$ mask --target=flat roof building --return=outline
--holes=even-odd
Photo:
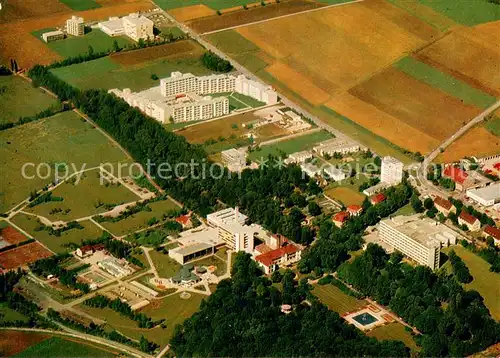
[[[238,207],[234,208],[229,208],[207,215],[207,223],[218,230],[218,238],[226,243],[227,247],[236,251],[244,251],[252,253],[254,249],[254,235],[261,230],[257,225],[246,225],[247,216],[239,212]]]
[[[246,165],[246,151],[233,148],[221,152],[221,158],[223,163],[227,166],[230,171],[241,171]]]
[[[333,155],[336,153],[345,154],[358,151],[361,149],[360,145],[353,141],[341,138],[334,138],[319,143],[318,145],[313,148],[314,151],[323,156],[327,154],[328,155]]]
[[[58,30],[54,31],[52,31],[46,32],[42,34],[42,39],[47,43],[62,39],[64,39],[65,36],[63,32]]]
[[[381,181],[389,184],[390,185],[396,185],[402,182],[403,174],[403,163],[398,160],[394,158],[389,156],[382,157],[381,174]]]
[[[100,22],[98,25],[101,30],[109,36],[113,37],[123,35],[125,34],[125,30],[123,24],[123,20],[118,17],[111,17],[106,21]]]
[[[124,33],[134,41],[138,41],[141,39],[145,40],[150,39],[154,39],[154,35],[153,31],[154,23],[153,21],[141,15],[137,14],[131,14],[122,18],[123,21]]]
[[[500,201],[500,183],[496,183],[482,188],[476,189],[467,190],[467,196],[481,205],[487,207],[492,206]]]
[[[72,16],[71,18],[66,21],[66,32],[71,35],[76,36],[83,36],[84,34],[84,19],[81,17],[76,16]]]
[[[440,250],[442,245],[455,244],[460,235],[443,225],[429,218],[422,218],[419,214],[410,216],[399,216],[389,219],[381,220],[379,227],[379,236],[380,240],[388,244],[420,264],[435,269],[439,268],[440,264]]]
[[[304,163],[307,159],[311,159],[313,156],[312,152],[308,150],[304,151],[303,151],[290,154],[285,160],[286,165],[287,164],[296,163]]]

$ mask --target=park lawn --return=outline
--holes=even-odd
[[[149,254],[154,265],[157,271],[160,278],[170,278],[174,276],[182,267],[178,262],[173,259],[168,256],[170,255],[162,253],[161,251],[151,250]]]
[[[175,288],[170,288],[163,290],[150,283],[150,279],[154,277],[154,275],[152,274],[144,274],[146,275],[142,275],[138,278],[135,280],[148,287],[158,292],[161,296],[166,295],[173,293],[178,290]]]
[[[249,154],[249,158],[254,161],[258,159],[267,158],[269,155],[278,156],[282,153],[285,153],[287,155],[305,150],[310,149],[318,143],[330,139],[334,136],[325,131],[319,131],[314,133],[302,135],[298,137],[289,140],[285,140],[274,144],[261,147],[259,150],[256,150]]]
[[[28,318],[22,314],[8,307],[7,303],[3,302],[4,303],[0,303],[0,325],[1,325],[6,322],[10,322],[19,321],[27,322]]]
[[[215,10],[219,10],[250,4],[257,2],[254,0],[235,0],[231,1],[223,0],[185,0],[181,1],[177,0],[154,0],[155,3],[161,8],[165,10],[170,10],[175,8],[184,7],[200,4],[203,4]]]
[[[343,314],[347,312],[353,312],[360,309],[368,304],[366,300],[360,300],[352,296],[348,295],[343,292],[338,288],[332,284],[328,284],[324,285],[314,284],[313,287],[312,294],[314,295],[324,304],[330,309],[340,314]]]
[[[498,299],[500,296],[500,275],[496,273],[489,271],[491,265],[479,256],[463,247],[460,244],[455,246],[451,246],[442,250],[446,255],[450,250],[454,250],[457,255],[461,258],[469,269],[473,279],[471,283],[464,285],[466,289],[472,289],[478,291],[484,299],[484,302],[486,306],[490,311],[492,317],[498,321],[500,318],[500,307]],[[449,259],[444,265],[445,268],[451,272],[451,265]]]
[[[227,271],[227,262],[219,257],[215,255],[209,257],[203,258],[199,260],[189,262],[196,266],[205,266],[207,267],[212,266],[216,266],[216,271],[215,269],[214,273],[216,276],[220,276],[224,275]]]
[[[55,180],[55,163],[65,163],[70,167],[69,174],[82,169],[95,167],[103,163],[131,163],[122,150],[113,143],[98,130],[72,111],[67,111],[53,116],[0,132],[0,166],[2,170],[3,180],[0,180],[0,212],[3,212],[26,199],[33,190],[38,190]],[[33,163],[33,166],[25,167],[25,176],[23,176],[22,168],[25,163]],[[36,175],[36,167],[40,167],[40,175]]]
[[[106,348],[100,349],[93,343],[76,340],[73,338],[66,339],[61,337],[52,337],[30,347],[15,355],[15,357],[31,357],[35,358],[40,357],[99,357],[114,357],[117,353]]]
[[[63,253],[73,250],[65,245],[72,244],[81,245],[82,240],[95,239],[102,235],[102,230],[88,220],[79,222],[83,227],[83,229],[72,229],[64,232],[58,237],[51,235],[46,231],[36,231],[36,229],[39,225],[38,220],[36,217],[20,213],[12,217],[12,222],[32,235],[33,237],[53,251],[57,253]]]
[[[24,79],[19,76],[9,75],[11,76],[0,76],[0,124],[18,121],[22,117],[27,117],[32,116],[58,103],[58,100],[49,95],[39,88],[34,88],[29,81]]]
[[[230,99],[232,98],[239,102],[244,104],[248,107],[255,108],[265,106],[266,104],[253,98],[239,93],[233,92],[231,95]]]
[[[419,349],[411,333],[405,330],[405,326],[397,322],[393,322],[382,326],[377,327],[373,329],[366,333],[367,336],[376,338],[379,340],[393,340],[402,341],[406,346],[415,351],[418,351]]]
[[[143,210],[117,222],[112,222],[108,221],[102,222],[100,224],[117,236],[121,236],[132,233],[138,230],[146,228],[150,226],[147,222],[154,217],[161,222],[163,214],[173,209],[178,209],[178,207],[172,200],[161,200],[147,204],[153,211],[147,211]]]
[[[482,108],[487,108],[496,102],[496,98],[471,86],[464,82],[459,80],[454,77],[411,57],[405,57],[393,65],[393,66],[418,80],[427,84],[461,100],[465,103]]]
[[[58,0],[73,10],[77,11],[81,11],[93,9],[101,7],[98,3],[93,0]]]
[[[418,0],[421,4],[425,5],[463,25],[472,26],[487,22],[497,21],[500,20],[500,11],[497,4],[492,3],[487,0],[462,1],[450,0]]]
[[[108,211],[104,206],[106,204],[118,205],[138,201],[140,197],[119,182],[110,183],[107,179],[101,179],[99,169],[84,172],[79,178],[75,176],[59,185],[57,188],[52,191],[52,196],[63,198],[63,201],[54,201],[40,204],[33,207],[28,207],[24,210],[45,217],[51,221],[57,221],[61,220],[66,222]],[[51,214],[54,209],[60,209],[64,211]],[[71,180],[75,177],[76,181]],[[70,210],[67,214],[64,212]]]
[[[108,90],[114,88],[129,88],[134,91],[141,91],[159,85],[159,80],[154,80],[150,78],[154,74],[161,78],[169,77],[173,71],[179,71],[183,73],[192,73],[195,75],[207,75],[211,73],[207,68],[205,68],[199,59],[201,52],[195,51],[195,53],[189,53],[177,58],[166,58],[142,63],[135,65],[123,66],[113,61],[109,56],[95,60],[50,70],[52,73],[71,85],[83,90],[98,88]]]
[[[411,205],[412,204],[407,204],[396,211],[393,215],[393,216],[397,216],[401,215],[408,216],[415,214],[417,214]]]
[[[496,117],[492,117],[494,118],[489,119],[484,125],[487,130],[494,135],[500,137],[500,118]]]

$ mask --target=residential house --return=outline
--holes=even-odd
[[[372,205],[376,205],[386,200],[386,196],[382,193],[378,193],[370,197],[370,201]]]
[[[349,218],[349,213],[345,211],[341,211],[341,212],[336,213],[332,218],[333,223],[338,227],[341,228]]]
[[[470,231],[477,231],[480,229],[481,225],[480,221],[477,218],[470,214],[464,211],[462,211],[458,219],[458,223],[461,225],[466,225],[467,227]]]
[[[347,208],[347,212],[348,212],[350,216],[358,216],[363,212],[363,208],[359,205],[349,205]]]
[[[500,229],[497,228],[489,225],[488,225],[484,228],[483,233],[485,237],[487,237],[491,236],[493,238],[495,245],[500,246]]]
[[[435,208],[445,216],[449,216],[450,212],[456,213],[456,209],[454,205],[449,201],[441,197],[437,196],[434,200]]]

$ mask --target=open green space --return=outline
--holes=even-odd
[[[316,296],[320,301],[330,309],[340,314],[343,314],[347,312],[352,312],[357,310],[367,305],[367,301],[358,299],[352,296],[348,295],[335,286],[331,284],[322,285],[314,284],[312,294]]]
[[[17,121],[22,117],[32,116],[56,104],[58,100],[49,95],[40,88],[34,88],[29,81],[25,80],[18,76],[11,75],[9,76],[0,76],[0,124]]]
[[[0,180],[0,212],[3,212],[26,199],[33,190],[38,190],[55,180],[56,170],[56,163],[66,163],[69,167],[68,173],[73,173],[82,169],[95,167],[103,163],[111,163],[115,164],[129,162],[120,148],[108,140],[101,132],[85,121],[74,112],[68,111],[50,117],[0,132],[0,166],[2,170],[2,180]]]
[[[95,344],[88,342],[88,343],[81,341],[75,341],[74,338],[69,339],[65,339],[61,337],[52,337],[30,347],[15,355],[15,357],[34,357],[32,358],[44,357],[112,357],[116,356],[115,352],[110,351],[106,349],[99,349]]]
[[[204,75],[212,73],[202,65],[198,55],[194,57],[189,57],[173,60],[162,59],[131,66],[123,66],[115,62],[109,57],[105,57],[95,60],[51,70],[56,76],[76,87],[83,90],[97,88],[107,89],[118,88],[129,88],[135,91],[139,91],[159,85],[159,81],[151,79],[151,75],[155,74],[160,78],[169,77],[172,71],[179,71],[183,73],[189,72],[198,75]]]
[[[47,43],[43,43],[64,58],[74,57],[88,53],[90,45],[95,53],[102,52],[106,52],[112,49],[115,40],[121,48],[133,43],[127,37],[123,36],[111,37],[98,29],[91,29],[93,30],[82,36],[72,36],[70,35],[64,39],[59,40]],[[32,32],[32,35],[43,41],[41,37],[43,33],[54,30],[52,29],[43,29]]]
[[[77,228],[62,232],[60,236],[50,235],[46,230],[36,231],[36,228],[40,226],[37,217],[19,213],[12,218],[12,222],[32,235],[36,239],[53,251],[57,253],[61,253],[71,251],[71,249],[67,246],[69,243],[80,245],[82,240],[95,239],[102,235],[102,230],[90,221],[83,221],[79,222],[83,229],[77,229]]]
[[[397,216],[401,215],[408,216],[412,215],[416,213],[411,204],[407,204],[396,211],[393,215],[393,216]]]
[[[486,0],[456,1],[458,0],[419,0],[419,3],[429,7],[463,25],[472,26],[482,23],[500,20],[500,5]]]
[[[435,68],[417,60],[411,57],[405,57],[393,65],[393,66],[418,80],[427,84],[461,100],[465,103],[482,108],[487,108],[496,102],[496,98],[475,88],[460,80]]]
[[[217,269],[213,272],[216,276],[220,276],[224,275],[227,271],[227,265],[226,258],[222,259],[216,255],[206,257],[199,260],[189,262],[196,266],[206,266],[204,267],[215,266],[216,268]]]
[[[77,11],[81,11],[93,9],[101,7],[98,3],[93,0],[58,0],[62,3],[69,7],[73,10]]]
[[[500,306],[499,302],[500,292],[500,274],[489,271],[491,265],[476,254],[459,245],[451,246],[442,250],[446,255],[450,250],[454,250],[457,255],[462,258],[474,280],[468,284],[464,285],[466,289],[472,289],[478,291],[484,299],[484,303],[490,311],[492,317],[497,320],[500,320]],[[449,260],[442,266],[451,273],[451,264]]]
[[[411,333],[405,330],[405,326],[399,323],[391,323],[378,327],[366,333],[367,336],[376,338],[379,340],[395,340],[402,341],[406,346],[415,351],[419,349]]]
[[[271,145],[264,146],[257,150],[256,150],[249,154],[249,158],[252,160],[256,160],[262,158],[266,158],[270,155],[278,156],[282,153],[289,154],[305,150],[310,149],[318,143],[330,139],[334,137],[331,134],[325,131],[319,131],[314,133],[304,135],[288,140],[284,140]]]
[[[135,231],[149,227],[148,221],[154,218],[158,220],[162,220],[162,215],[174,209],[180,208],[171,200],[162,200],[149,203],[148,205],[151,209],[151,211],[144,210],[131,215],[124,219],[114,222],[107,221],[100,224],[114,234],[120,236],[135,232]]]
[[[56,197],[63,198],[63,201],[53,201],[40,204],[30,208],[26,208],[25,211],[46,217],[49,221],[70,221],[108,211],[114,206],[139,200],[141,198],[115,179],[111,179],[101,178],[100,169],[95,169],[74,176],[61,184],[52,191],[52,196]]]
[[[5,303],[0,303],[0,325],[7,322],[11,322],[20,321],[27,322],[28,318],[22,314],[8,307],[9,306]]]
[[[500,118],[496,117],[492,117],[494,118],[489,119],[484,125],[487,130],[494,135],[500,137]]]
[[[221,10],[227,8],[235,7],[240,5],[251,4],[257,2],[254,0],[235,0],[231,1],[223,0],[181,0],[183,1],[175,0],[154,0],[155,3],[161,8],[165,10],[170,10],[175,8],[184,7],[200,4],[203,4],[215,10]]]
[[[154,265],[158,273],[159,277],[164,278],[170,278],[174,276],[182,267],[178,262],[171,258],[166,254],[161,251],[151,250],[149,254]]]

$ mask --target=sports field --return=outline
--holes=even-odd
[[[25,211],[43,216],[52,221],[57,221],[61,220],[66,222],[108,211],[111,209],[104,206],[119,205],[136,201],[140,199],[140,197],[116,180],[101,179],[100,173],[100,169],[94,169],[80,174],[64,182],[51,192],[53,196],[63,198],[63,201],[53,201],[26,208]]]
[[[73,10],[80,11],[88,10],[98,8],[102,6],[93,0],[58,0]]]
[[[122,49],[133,42],[125,36],[110,37],[99,29],[92,29],[92,31],[82,36],[70,36],[64,39],[48,43],[44,42],[41,37],[43,33],[53,30],[54,29],[45,29],[41,30],[35,31],[32,34],[44,44],[59,55],[64,58],[74,57],[88,53],[90,45],[95,53],[102,52],[106,52],[112,49],[115,40]]]
[[[55,169],[55,163],[65,163],[71,168],[73,163],[79,171],[84,164],[89,168],[97,166],[102,163],[111,163],[128,162],[122,151],[112,143],[102,134],[80,118],[76,113],[69,111],[54,116],[0,132],[0,166],[3,170],[3,178],[0,182],[0,213],[5,211],[28,197],[31,191],[40,189],[45,185],[54,180]],[[23,175],[22,169],[25,163],[33,163],[25,168],[25,175]],[[36,174],[36,168],[40,168],[40,176]]]
[[[361,193],[353,188],[349,187],[334,187],[336,188],[331,188],[325,191],[323,194],[333,199],[342,203],[346,206],[353,205],[361,205],[365,199],[365,195]]]
[[[250,153],[248,157],[252,160],[257,160],[262,158],[266,159],[270,155],[279,156],[283,153],[287,155],[305,150],[310,149],[318,143],[332,138],[333,136],[329,133],[325,131],[319,131],[314,133],[302,135],[292,139],[284,140],[274,144],[264,146]]]
[[[40,226],[36,217],[20,213],[16,215],[12,218],[12,222],[30,234],[36,239],[53,251],[57,253],[61,253],[71,251],[72,249],[66,246],[71,243],[80,245],[83,240],[96,239],[102,235],[102,230],[90,221],[83,221],[79,222],[83,227],[83,229],[72,229],[64,232],[58,237],[51,235],[46,231],[36,231],[35,229]]]
[[[21,117],[25,117],[32,116],[56,104],[59,101],[38,88],[33,88],[29,81],[25,80],[18,76],[9,75],[11,76],[0,76],[0,124],[10,122],[16,122]]]
[[[159,85],[159,81],[150,78],[154,74],[161,78],[170,76],[172,71],[190,72],[196,75],[204,75],[212,73],[202,65],[199,59],[203,51],[201,46],[189,40],[187,45],[180,46],[176,43],[166,45],[155,51],[151,49],[140,50],[102,58],[96,60],[74,65],[51,70],[54,74],[70,84],[81,89],[100,88],[104,89],[119,88],[130,88],[134,91],[142,90]]]
[[[385,325],[377,327],[373,329],[366,333],[367,336],[376,338],[379,340],[396,340],[401,341],[408,347],[413,350],[420,350],[416,343],[411,334],[405,330],[405,326],[399,323],[390,323]]]
[[[314,284],[313,286],[314,288],[312,292],[318,299],[330,309],[340,314],[340,315],[358,310],[368,304],[368,302],[364,300],[359,300],[352,296],[348,295],[343,292],[338,288],[332,284],[328,284],[324,285]]]

